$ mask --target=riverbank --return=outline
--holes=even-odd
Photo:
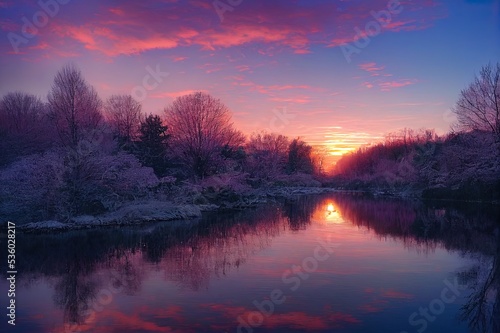
[[[292,200],[301,196],[328,193],[345,193],[353,195],[366,195],[376,197],[388,197],[425,200],[430,199],[452,201],[500,203],[494,200],[478,200],[472,197],[465,200],[447,196],[427,197],[425,191],[412,189],[407,187],[395,188],[367,187],[359,186],[344,186],[334,187],[274,187],[254,189],[240,193],[223,191],[190,197],[178,197],[176,201],[164,201],[156,200],[127,202],[116,210],[97,215],[86,215],[70,218],[66,221],[49,220],[18,225],[17,229],[21,232],[30,233],[40,233],[119,226],[138,225],[153,222],[186,221],[201,218],[204,212],[219,212],[250,209],[266,204],[286,200]]]
[[[105,227],[131,225],[135,225],[152,222],[182,220],[193,220],[201,217],[203,212],[211,212],[249,209],[282,199],[289,199],[305,195],[311,195],[338,191],[334,188],[312,187],[274,187],[276,188],[257,189],[238,196],[236,201],[234,196],[222,193],[198,204],[175,204],[171,202],[157,200],[126,203],[116,210],[95,216],[85,215],[71,218],[66,221],[48,220],[18,225],[16,230],[26,233],[40,233],[56,231],[64,231]],[[197,198],[190,198],[191,202]],[[182,201],[186,201],[185,197]]]
[[[167,202],[152,201],[150,202],[132,203],[124,205],[115,211],[95,216],[87,215],[80,216],[68,219],[68,221],[64,222],[53,220],[27,223],[17,227],[17,230],[28,233],[33,232],[58,231],[85,229],[113,226],[132,225],[158,221],[187,220],[193,219],[201,217],[201,208],[195,205],[173,205]]]

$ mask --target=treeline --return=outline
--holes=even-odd
[[[336,185],[354,189],[369,189],[390,194],[405,193],[409,195],[420,194],[425,197],[467,200],[498,200],[500,196],[500,164],[496,151],[498,147],[490,133],[482,131],[476,131],[461,133],[451,133],[439,138],[432,130],[413,131],[406,129],[389,136],[382,142],[375,145],[358,149],[356,152],[343,156],[336,165],[334,180]]]
[[[332,184],[353,189],[369,189],[381,192],[394,193],[420,194],[427,198],[436,198],[466,200],[479,200],[496,201],[500,200],[500,63],[495,66],[489,65],[482,68],[481,72],[467,88],[461,91],[459,98],[453,110],[458,120],[449,134],[440,137],[432,130],[415,131],[410,129],[405,129],[387,136],[385,141],[367,147],[363,147],[352,153],[343,156],[336,165]]]
[[[143,113],[141,104],[128,95],[115,95],[103,102],[93,87],[87,83],[76,67],[68,64],[57,73],[45,102],[35,95],[19,92],[7,93],[0,101],[0,217],[22,220],[66,219],[76,215],[101,213],[115,208],[127,200],[174,197],[173,188],[188,184],[208,184],[219,189],[224,187],[232,190],[271,185],[319,185],[313,176],[319,172],[320,162],[309,145],[299,138],[291,139],[275,133],[257,133],[247,138],[233,126],[229,109],[219,100],[207,94],[199,92],[177,98],[172,104],[166,107],[162,116]]]

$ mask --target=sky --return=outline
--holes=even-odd
[[[45,100],[56,72],[68,63],[75,64],[104,100],[115,94],[130,94],[142,103],[144,113],[160,114],[176,97],[196,91],[206,92],[221,100],[231,110],[235,126],[248,135],[263,130],[301,138],[335,156],[382,139],[385,134],[404,128],[434,128],[440,134],[446,133],[455,119],[450,111],[462,90],[472,81],[482,66],[500,61],[500,0],[215,0],[165,0],[161,1],[105,0],[0,0],[0,96],[12,91],[32,93]]]

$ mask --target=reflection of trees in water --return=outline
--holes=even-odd
[[[341,195],[326,195],[305,197],[286,201],[282,204],[270,205],[254,210],[235,213],[209,215],[197,222],[172,222],[148,226],[71,232],[54,235],[18,235],[18,253],[23,259],[18,266],[20,282],[24,279],[47,277],[50,281],[56,279],[54,299],[56,304],[64,310],[65,322],[80,323],[84,320],[86,311],[95,301],[102,289],[111,286],[118,288],[123,280],[127,282],[119,292],[134,294],[139,290],[148,270],[144,268],[149,262],[164,272],[165,279],[176,283],[183,288],[195,290],[206,288],[212,276],[225,276],[242,265],[254,253],[270,245],[271,241],[285,230],[303,230],[310,224],[311,215],[324,213],[325,203],[333,203],[338,213],[346,220],[358,226],[367,227],[381,237],[390,237],[402,241],[406,246],[424,251],[432,251],[438,246],[483,258],[477,267],[459,276],[474,289],[470,300],[464,308],[464,318],[480,330],[487,326],[492,333],[499,328],[498,318],[494,314],[499,312],[498,292],[499,282],[498,256],[499,252],[498,226],[495,222],[495,214],[483,208],[468,209],[463,204],[463,209],[397,200],[387,200]]]
[[[252,212],[242,212],[225,216],[218,214],[211,215],[204,219],[194,228],[190,230],[189,237],[176,233],[159,233],[164,235],[168,234],[167,238],[158,237],[158,233],[149,235],[144,238],[146,245],[145,253],[148,257],[154,252],[155,258],[149,257],[164,269],[166,278],[171,281],[175,281],[180,285],[195,290],[208,287],[210,277],[214,275],[219,277],[226,275],[233,269],[237,268],[246,261],[251,254],[270,245],[272,239],[280,234],[284,221],[277,207],[264,207]],[[153,237],[155,241],[151,242],[149,237]]]
[[[462,204],[460,209],[449,205],[402,200],[392,199],[377,199],[369,197],[351,197],[347,195],[336,195],[331,198],[340,214],[344,219],[358,226],[362,226],[372,230],[381,237],[392,237],[403,241],[406,247],[419,248],[423,251],[428,252],[440,246],[448,250],[456,250],[464,252],[480,252],[486,254],[494,254],[496,250],[496,244],[492,233],[498,226],[496,222],[497,214],[492,207]]]
[[[163,270],[167,280],[174,281],[181,286],[195,290],[207,287],[211,276],[224,276],[241,265],[254,253],[270,245],[272,239],[287,229],[293,229],[300,224],[309,223],[308,215],[314,210],[308,205],[301,205],[308,213],[295,210],[291,213],[300,216],[297,220],[289,217],[280,204],[264,206],[256,210],[226,214],[211,214],[197,222],[170,222],[144,228],[118,228],[98,230],[68,232],[55,235],[19,235],[18,254],[24,258],[18,265],[20,281],[26,277],[30,281],[45,278],[54,282],[54,303],[64,311],[64,321],[73,325],[82,325],[95,305],[102,290],[120,290],[120,293],[133,294],[139,289],[147,271],[143,266],[149,262]]]
[[[372,230],[381,237],[389,236],[403,241],[405,246],[422,250],[427,253],[440,245],[448,250],[460,251],[463,256],[469,256],[476,259],[477,264],[468,270],[457,273],[462,284],[468,285],[471,291],[466,304],[462,307],[461,319],[468,321],[471,330],[479,332],[500,332],[500,229],[497,221],[498,217],[497,207],[460,203],[461,208],[449,205],[395,200],[376,199],[367,197],[361,198],[354,198],[345,196],[334,196],[332,200],[344,218],[356,225],[366,227]]]
[[[85,306],[94,295],[98,286],[89,274],[84,271],[76,260],[75,264],[67,268],[67,273],[62,276],[55,286],[54,295],[54,301],[56,305],[64,309],[64,322],[77,323],[84,323],[83,313],[88,308]]]
[[[82,256],[76,257],[66,268],[66,273],[61,276],[54,285],[54,301],[57,306],[64,310],[64,322],[78,325],[82,325],[92,312],[101,311],[103,305],[110,301],[109,297],[113,297],[113,294],[122,293],[133,295],[139,290],[142,279],[144,273],[137,264],[133,264],[133,260],[134,254],[124,251],[120,253],[114,253],[114,258],[103,261],[95,264],[91,270],[84,269],[89,266],[87,263],[83,263]],[[99,297],[105,297],[101,301]]]
[[[496,231],[496,239],[497,249],[494,257],[479,256],[477,265],[459,274],[461,280],[467,284],[473,291],[469,297],[467,302],[462,309],[462,313],[461,318],[468,321],[471,329],[477,332],[500,332],[500,237],[500,233],[498,229]]]
[[[309,225],[311,217],[315,211],[319,208],[322,201],[318,200],[319,196],[304,196],[302,197],[297,197],[286,200],[283,205],[283,210],[288,219],[289,226],[290,230],[296,231],[301,230],[305,230],[308,225]]]

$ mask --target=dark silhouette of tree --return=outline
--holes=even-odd
[[[52,130],[48,122],[46,105],[37,96],[20,92],[12,92],[5,95],[0,101],[0,154],[1,158],[0,165],[5,165],[11,162],[18,157],[42,152],[49,148],[51,143],[51,134]]]
[[[133,99],[131,95],[113,95],[105,102],[105,113],[106,119],[113,129],[118,138],[120,144],[126,145],[130,145],[137,137],[140,125],[142,108],[140,103]]]
[[[56,75],[48,97],[51,118],[54,122],[62,144],[75,150],[80,140],[96,134],[95,129],[102,120],[102,116],[101,112],[102,102],[94,88],[87,83],[78,69],[72,65],[67,65],[60,70]]]
[[[311,156],[312,151],[312,147],[299,138],[295,138],[290,144],[288,151],[287,171],[290,173],[295,173],[299,172],[306,173],[312,173],[314,169],[313,162]]]
[[[244,143],[244,136],[232,126],[230,110],[219,100],[206,93],[197,92],[195,93],[177,98],[170,106],[165,109],[167,123],[170,127],[173,141],[173,148],[177,155],[191,170],[195,176],[201,178],[215,173],[222,168],[220,164],[224,162],[221,153],[225,146],[237,147]]]
[[[167,143],[170,137],[167,133],[167,126],[163,124],[161,118],[157,115],[150,114],[140,123],[139,136],[138,156],[142,163],[146,166],[152,167],[157,175],[161,175],[165,172],[166,166],[166,159]]]
[[[246,167],[248,171],[252,176],[268,180],[275,178],[279,174],[283,173],[286,165],[289,145],[289,141],[287,137],[283,135],[274,133],[259,133],[252,135],[246,147],[248,152],[249,157]]]
[[[496,66],[488,65],[482,68],[479,75],[475,79],[467,88],[461,91],[460,96],[453,110],[457,117],[459,129],[468,131],[473,130],[478,130],[491,132],[494,136],[497,143],[500,143],[500,62]]]
[[[459,272],[459,278],[468,285],[472,292],[468,297],[467,303],[461,307],[461,319],[468,322],[470,329],[476,332],[492,333],[500,331],[500,318],[499,314],[500,306],[500,228],[497,226],[488,241],[484,246],[489,248],[489,252],[487,256],[480,256],[482,257],[475,266],[465,271]]]
[[[101,112],[102,102],[93,87],[87,83],[78,69],[72,65],[66,65],[56,75],[51,90],[48,95],[49,107],[50,107],[49,116],[53,122],[59,136],[60,142],[66,150],[65,164],[67,168],[64,177],[65,190],[67,198],[68,215],[87,213],[93,190],[92,180],[96,178],[95,166],[89,163],[96,150],[95,142],[98,136],[103,134],[101,129],[97,129],[103,119]]]
[[[221,156],[227,161],[233,161],[233,163],[226,163],[227,168],[219,170],[222,172],[227,171],[243,171],[245,165],[247,160],[247,154],[243,146],[233,147],[225,144],[221,152]]]

